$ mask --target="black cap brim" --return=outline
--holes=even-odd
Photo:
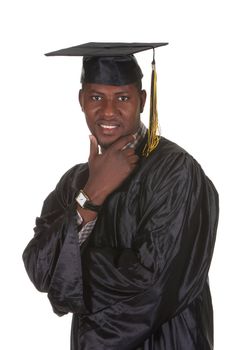
[[[164,42],[156,43],[125,43],[117,42],[113,43],[105,42],[91,42],[84,44],[63,49],[51,52],[44,54],[47,56],[89,56],[93,57],[94,56],[98,57],[105,56],[113,57],[118,56],[122,56],[131,55],[143,51],[156,48],[158,47],[167,45],[168,43]]]

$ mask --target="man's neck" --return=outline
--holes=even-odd
[[[141,120],[138,128],[136,132],[136,133],[133,134],[134,138],[134,141],[131,142],[124,146],[122,149],[123,150],[127,148],[136,148],[139,143],[143,140],[147,132],[147,129],[144,124],[143,124]],[[100,149],[101,153],[102,153],[106,150],[102,148]]]

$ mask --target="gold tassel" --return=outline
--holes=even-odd
[[[157,78],[155,64],[154,53],[154,49],[153,52],[152,71],[151,80],[151,84],[150,105],[150,115],[148,133],[148,138],[147,143],[144,148],[142,153],[144,157],[145,156],[148,157],[151,152],[158,146],[160,137],[159,138],[158,131],[158,122],[157,101]]]

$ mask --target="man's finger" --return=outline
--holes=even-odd
[[[130,155],[132,156],[128,157],[128,160],[130,164],[135,164],[139,161],[139,157],[136,155]]]
[[[90,160],[94,158],[97,154],[98,156],[98,145],[96,137],[92,135],[89,136],[90,140],[90,151],[89,158]]]
[[[128,157],[135,154],[135,149],[133,148],[127,148],[123,150],[122,149],[122,153],[127,157]]]
[[[113,143],[111,147],[109,147],[113,150],[122,150],[122,148],[126,145],[135,141],[135,137],[132,135],[128,135],[126,136],[120,138],[120,139]]]

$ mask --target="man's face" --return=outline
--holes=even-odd
[[[102,148],[106,148],[123,136],[135,133],[139,126],[140,118],[140,114],[143,110],[146,98],[146,92],[143,90],[141,91],[133,84],[121,86],[117,86],[97,84],[88,84],[86,83],[80,91],[79,98],[82,109],[85,115],[87,124],[92,134],[96,137],[99,144]]]

